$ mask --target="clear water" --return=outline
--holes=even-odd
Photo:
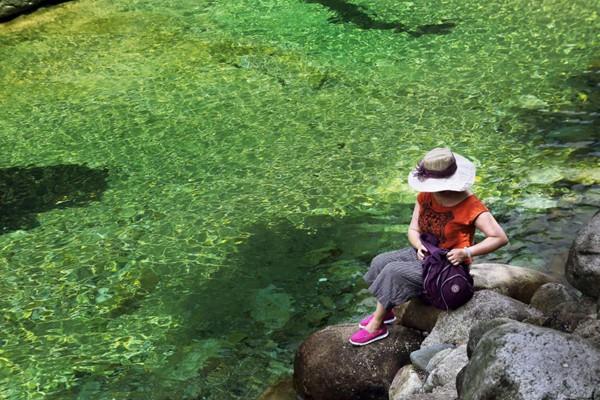
[[[599,4],[587,1],[521,1],[430,0],[417,2],[384,0],[162,0],[81,0],[43,9],[0,25],[0,199],[2,204],[0,246],[0,397],[10,399],[249,399],[291,372],[293,353],[302,339],[324,325],[356,319],[372,305],[360,278],[370,258],[379,251],[406,246],[405,234],[415,196],[404,183],[409,170],[426,150],[443,144],[474,160],[479,168],[476,191],[492,209],[512,239],[510,246],[487,259],[559,273],[574,232],[600,207],[598,52]]]

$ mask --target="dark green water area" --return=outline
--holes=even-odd
[[[42,9],[0,25],[0,372],[0,399],[253,399],[275,381],[290,375],[294,351],[302,340],[325,325],[356,320],[374,305],[361,278],[375,253],[408,245],[405,235],[416,195],[405,184],[408,172],[428,149],[446,145],[473,160],[479,168],[475,192],[488,204],[511,238],[510,246],[484,259],[560,273],[574,234],[600,206],[599,59],[600,4],[594,1],[356,0],[80,0]]]

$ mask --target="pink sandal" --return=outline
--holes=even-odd
[[[349,342],[354,345],[359,346],[363,346],[384,338],[390,334],[384,324],[380,328],[372,333],[369,332],[365,329],[360,329],[356,332],[349,338]]]

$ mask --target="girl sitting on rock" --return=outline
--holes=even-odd
[[[369,285],[369,290],[378,300],[375,312],[359,323],[360,329],[351,336],[349,342],[355,345],[362,346],[387,337],[388,331],[385,325],[395,322],[393,307],[423,294],[422,262],[428,254],[420,239],[421,233],[430,233],[439,239],[439,248],[449,249],[447,259],[454,265],[469,265],[474,257],[492,252],[508,243],[506,234],[483,203],[469,190],[475,179],[475,167],[472,162],[446,148],[436,148],[426,154],[416,169],[409,174],[408,182],[411,187],[419,192],[408,231],[408,239],[412,247],[380,254],[373,259],[364,278]],[[486,237],[482,242],[474,244],[475,228],[479,229]]]

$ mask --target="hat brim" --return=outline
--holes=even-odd
[[[464,191],[469,189],[473,184],[475,179],[476,167],[472,162],[459,154],[453,153],[455,157],[457,165],[457,170],[453,175],[447,178],[427,178],[421,181],[415,176],[416,168],[411,171],[408,176],[408,183],[410,187],[419,192],[436,192],[448,190],[451,191]]]

